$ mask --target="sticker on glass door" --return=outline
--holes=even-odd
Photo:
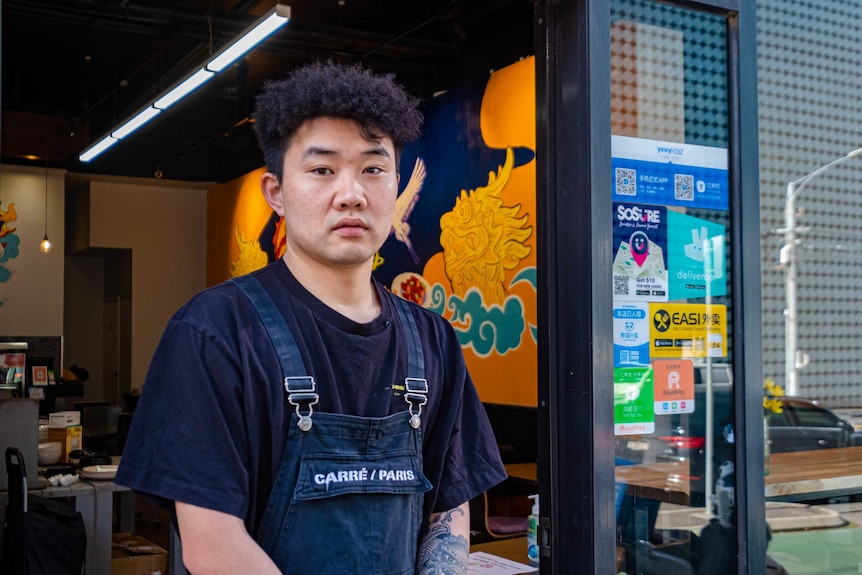
[[[677,360],[658,360],[653,363],[654,393],[654,410],[656,414],[685,413],[693,413],[695,409],[694,376],[693,364],[691,360],[681,359]]]
[[[661,205],[728,210],[729,190],[727,149],[722,148],[612,135],[613,201],[627,201]]]
[[[668,300],[667,244],[666,210],[664,207],[622,203],[616,203],[614,207],[614,224],[613,297],[615,301],[631,301],[662,302]]]

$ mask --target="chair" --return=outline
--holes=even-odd
[[[527,516],[521,517],[490,514],[489,497],[487,490],[470,501],[471,544],[494,540],[525,536],[527,532]]]

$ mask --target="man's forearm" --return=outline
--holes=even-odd
[[[462,575],[467,573],[469,558],[469,504],[465,502],[460,506],[445,512],[431,514],[428,530],[421,543],[418,555],[416,575]]]
[[[214,575],[244,573],[253,573],[257,575],[280,575],[280,571],[268,556],[248,534],[242,521],[238,518],[222,513],[177,502],[176,507],[177,517],[183,552],[183,562],[191,575]]]

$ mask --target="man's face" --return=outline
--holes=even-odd
[[[394,147],[389,137],[377,142],[364,139],[356,122],[342,119],[318,118],[306,122],[296,132],[284,156],[283,173],[278,193],[266,194],[267,181],[264,175],[264,193],[276,213],[285,217],[288,258],[300,258],[308,264],[330,267],[349,267],[369,263],[389,234],[398,186]],[[274,185],[274,175],[269,184]]]

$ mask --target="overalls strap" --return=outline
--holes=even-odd
[[[269,295],[254,275],[248,274],[232,278],[230,281],[242,289],[257,310],[273,344],[282,368],[283,378],[308,374],[295,340],[284,318],[277,308]]]
[[[403,331],[407,339],[408,359],[408,367],[407,378],[424,379],[425,368],[424,367],[424,356],[419,337],[419,334],[414,317],[410,309],[410,304],[402,298],[390,292],[388,292],[395,305],[398,316],[402,324]]]
[[[264,325],[273,344],[282,369],[283,380],[289,403],[293,406],[299,419],[297,424],[302,431],[308,431],[312,425],[313,406],[319,402],[315,382],[306,369],[294,337],[283,316],[275,305],[272,299],[254,275],[248,274],[229,280],[240,287],[255,307]]]
[[[397,295],[388,292],[395,305],[395,309],[405,335],[408,354],[408,369],[405,384],[404,398],[408,405],[411,417],[409,421],[412,427],[417,428],[421,425],[421,417],[422,408],[427,402],[428,386],[425,377],[424,356],[416,323],[408,302]]]

